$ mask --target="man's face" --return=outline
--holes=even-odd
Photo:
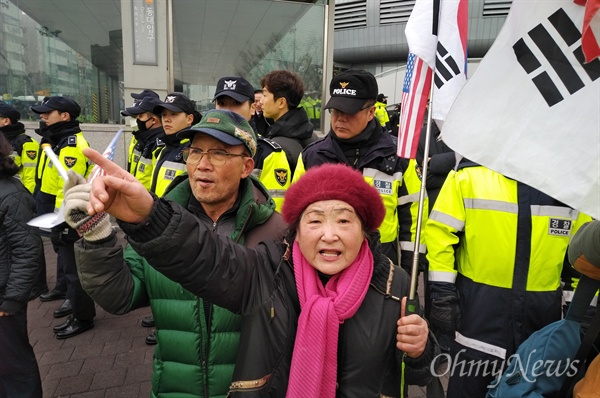
[[[241,179],[248,177],[254,168],[254,163],[251,157],[230,157],[224,165],[214,166],[207,155],[203,155],[201,159],[195,164],[186,163],[186,167],[189,177],[191,188],[195,198],[201,203],[206,213],[215,221],[219,216],[232,207],[236,200]],[[205,152],[211,149],[218,149],[234,154],[244,154],[244,145],[230,146],[206,134],[198,133],[194,137],[191,146],[200,149]]]
[[[249,121],[254,113],[254,104],[249,100],[242,103],[228,96],[221,96],[216,99],[215,104],[215,108],[219,110],[229,110],[234,112],[240,115]]]
[[[50,126],[56,123],[70,120],[70,116],[68,112],[63,112],[56,110],[52,110],[52,111],[40,114],[40,118],[45,122],[47,126]]]
[[[176,133],[186,128],[191,126],[193,121],[193,115],[189,113],[189,115],[184,112],[174,112],[168,109],[163,109],[161,116],[162,125],[166,135],[171,135]]]
[[[360,134],[365,129],[367,125],[374,117],[374,106],[369,107],[361,110],[355,114],[347,114],[335,109],[331,109],[331,123],[332,129],[336,136],[341,139],[350,139]]]
[[[262,93],[263,95],[260,101],[261,103],[263,114],[266,118],[271,118],[277,120],[282,114],[285,100],[282,98],[275,99],[273,93],[270,92],[267,87],[264,87]]]
[[[264,95],[260,92],[254,94],[254,104],[256,112],[261,112],[263,111],[262,108],[261,100],[263,96]]]

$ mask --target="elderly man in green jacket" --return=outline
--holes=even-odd
[[[117,241],[108,217],[92,220],[81,220],[77,228],[83,238],[76,246],[77,265],[83,287],[90,296],[109,313],[122,314],[150,304],[155,319],[157,338],[151,396],[225,397],[228,391],[236,358],[239,337],[240,319],[237,315],[202,300],[150,267],[146,260],[128,246],[123,250]],[[214,110],[208,112],[197,126],[177,133],[183,138],[190,138],[191,146],[184,151],[187,173],[177,178],[170,186],[165,197],[182,205],[216,232],[251,247],[266,239],[282,239],[286,225],[275,211],[275,204],[265,188],[251,174],[254,167],[253,156],[256,150],[256,136],[246,120],[234,112],[222,110]],[[69,212],[69,203],[86,199],[85,184],[74,177],[68,187],[78,184],[70,193],[65,210]],[[90,232],[87,227],[95,223],[104,224]],[[189,252],[190,258],[197,254]]]

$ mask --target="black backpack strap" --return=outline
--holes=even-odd
[[[583,364],[592,347],[595,340],[600,333],[600,312],[596,308],[596,312],[591,321],[589,327],[573,360],[573,365],[578,368],[576,374],[567,373],[567,377],[564,381],[558,397],[571,397],[575,382],[580,379],[581,372],[584,368]],[[600,286],[600,282],[592,279],[583,274],[577,285],[576,292],[567,314],[567,318],[582,322],[585,310]],[[577,293],[581,293],[578,297]],[[586,304],[585,309],[583,304]],[[581,298],[576,302],[575,300]]]

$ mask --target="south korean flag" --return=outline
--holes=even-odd
[[[442,131],[443,140],[458,153],[471,160],[536,188],[576,209],[600,218],[600,59],[584,64],[581,42],[584,8],[569,0],[545,0],[541,1],[515,1],[499,35],[473,76],[469,79],[450,110]]]

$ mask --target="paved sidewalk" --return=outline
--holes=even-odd
[[[63,322],[66,318],[55,319],[52,312],[61,304],[62,300],[46,302],[35,299],[29,303],[28,314],[29,337],[37,358],[42,380],[44,397],[95,398],[103,397],[118,398],[150,397],[151,386],[152,362],[154,347],[146,345],[144,340],[148,329],[141,326],[140,322],[143,317],[151,314],[149,306],[124,315],[118,316],[107,313],[96,305],[97,314],[94,328],[79,335],[65,340],[57,340],[51,328]],[[48,238],[43,238],[47,265],[47,277],[49,288],[54,287],[56,270],[56,255]]]
[[[44,398],[58,397],[71,398],[150,398],[153,353],[154,346],[145,345],[145,337],[149,330],[140,324],[142,318],[151,314],[149,306],[120,316],[107,313],[96,305],[95,327],[77,336],[64,340],[57,340],[51,328],[63,322],[66,318],[54,319],[53,312],[63,301],[43,302],[37,298],[29,303],[28,314],[29,337],[37,358],[42,379]],[[47,279],[50,290],[54,287],[56,270],[56,257],[49,239],[43,237],[47,264]],[[425,390],[411,385],[409,392],[410,398],[425,398]]]

